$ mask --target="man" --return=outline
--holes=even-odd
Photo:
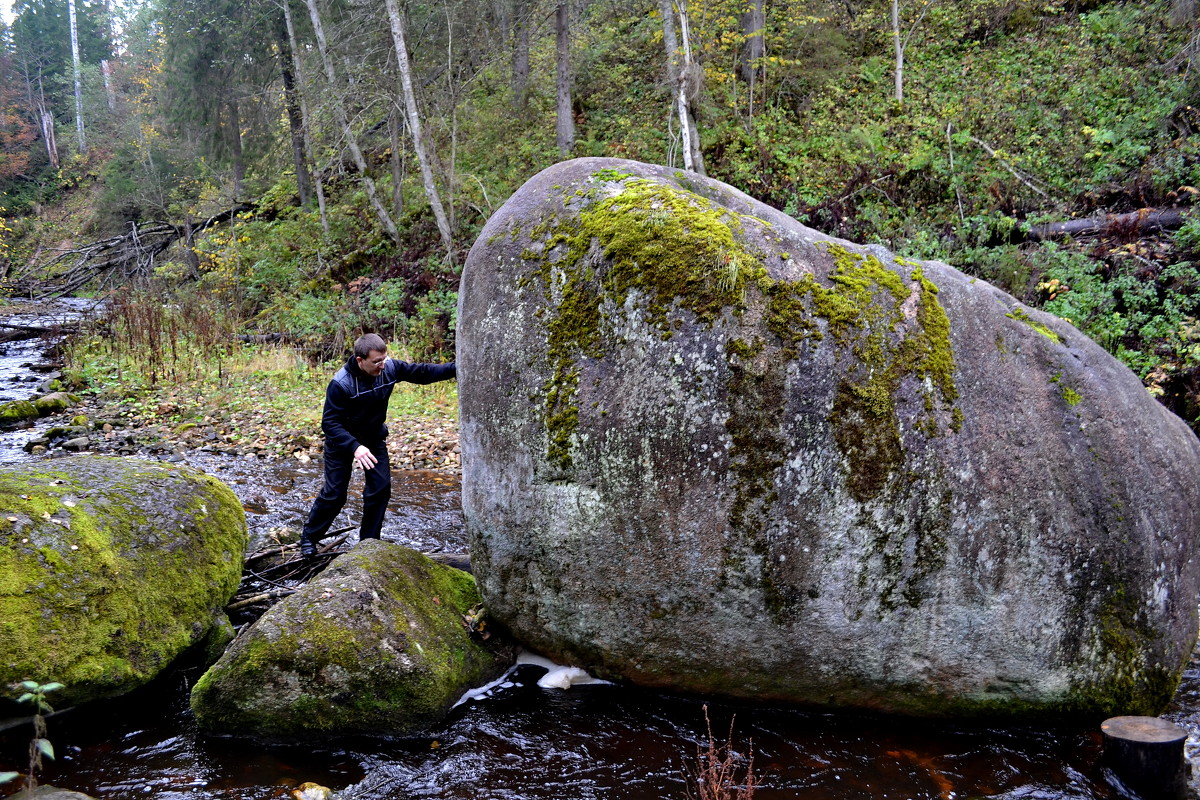
[[[427,384],[456,377],[456,363],[440,364],[410,363],[387,357],[387,344],[378,334],[368,333],[356,340],[353,355],[328,384],[322,418],[322,429],[325,437],[324,460],[324,485],[313,505],[301,536],[301,554],[307,556],[315,554],[317,545],[344,505],[353,466],[365,471],[365,481],[360,539],[379,538],[385,511],[391,492],[391,475],[386,443],[387,430],[385,424],[388,402],[395,384],[400,381]]]

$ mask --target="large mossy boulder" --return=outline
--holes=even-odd
[[[278,741],[314,740],[332,736],[412,734],[437,723],[464,692],[501,674],[510,664],[514,653],[496,639],[488,644],[470,636],[462,616],[480,601],[472,575],[437,563],[408,548],[379,540],[367,540],[339,558],[297,593],[280,602],[237,638],[218,662],[203,675],[192,690],[191,704],[201,728],[209,732]]]
[[[222,608],[239,586],[248,532],[242,506],[229,488],[205,473],[135,460],[80,456],[0,467],[0,686],[25,679],[66,684],[54,697],[55,706],[120,695],[151,680],[190,646],[211,643],[211,637],[232,633]]]
[[[536,175],[493,216],[470,253],[462,280],[458,331],[464,512],[475,573],[488,609],[520,639],[556,659],[649,686],[801,703],[875,708],[926,715],[1155,713],[1170,699],[1197,636],[1200,445],[1185,424],[1154,401],[1130,371],[1067,323],[939,262],[916,262],[820,234],[718,181],[633,162],[582,158]]]

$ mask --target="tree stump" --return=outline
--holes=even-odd
[[[1104,721],[1101,726],[1104,738],[1104,761],[1123,784],[1145,800],[1184,800],[1186,787],[1184,749],[1187,732],[1180,726],[1157,717],[1137,716],[1118,716]]]

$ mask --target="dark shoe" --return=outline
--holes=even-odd
[[[316,555],[317,549],[317,543],[302,536],[300,542],[300,552],[303,557],[310,557]]]

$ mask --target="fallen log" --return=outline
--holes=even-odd
[[[0,328],[7,329],[33,334],[53,334],[73,332],[79,328],[76,324],[49,327],[41,326],[31,326],[8,323],[0,323]]]
[[[1078,238],[1117,234],[1141,236],[1180,228],[1189,217],[1186,209],[1169,208],[1165,209],[1144,209],[1122,214],[1110,214],[1102,216],[1032,226],[1025,238],[1029,241],[1045,241],[1069,237]]]

